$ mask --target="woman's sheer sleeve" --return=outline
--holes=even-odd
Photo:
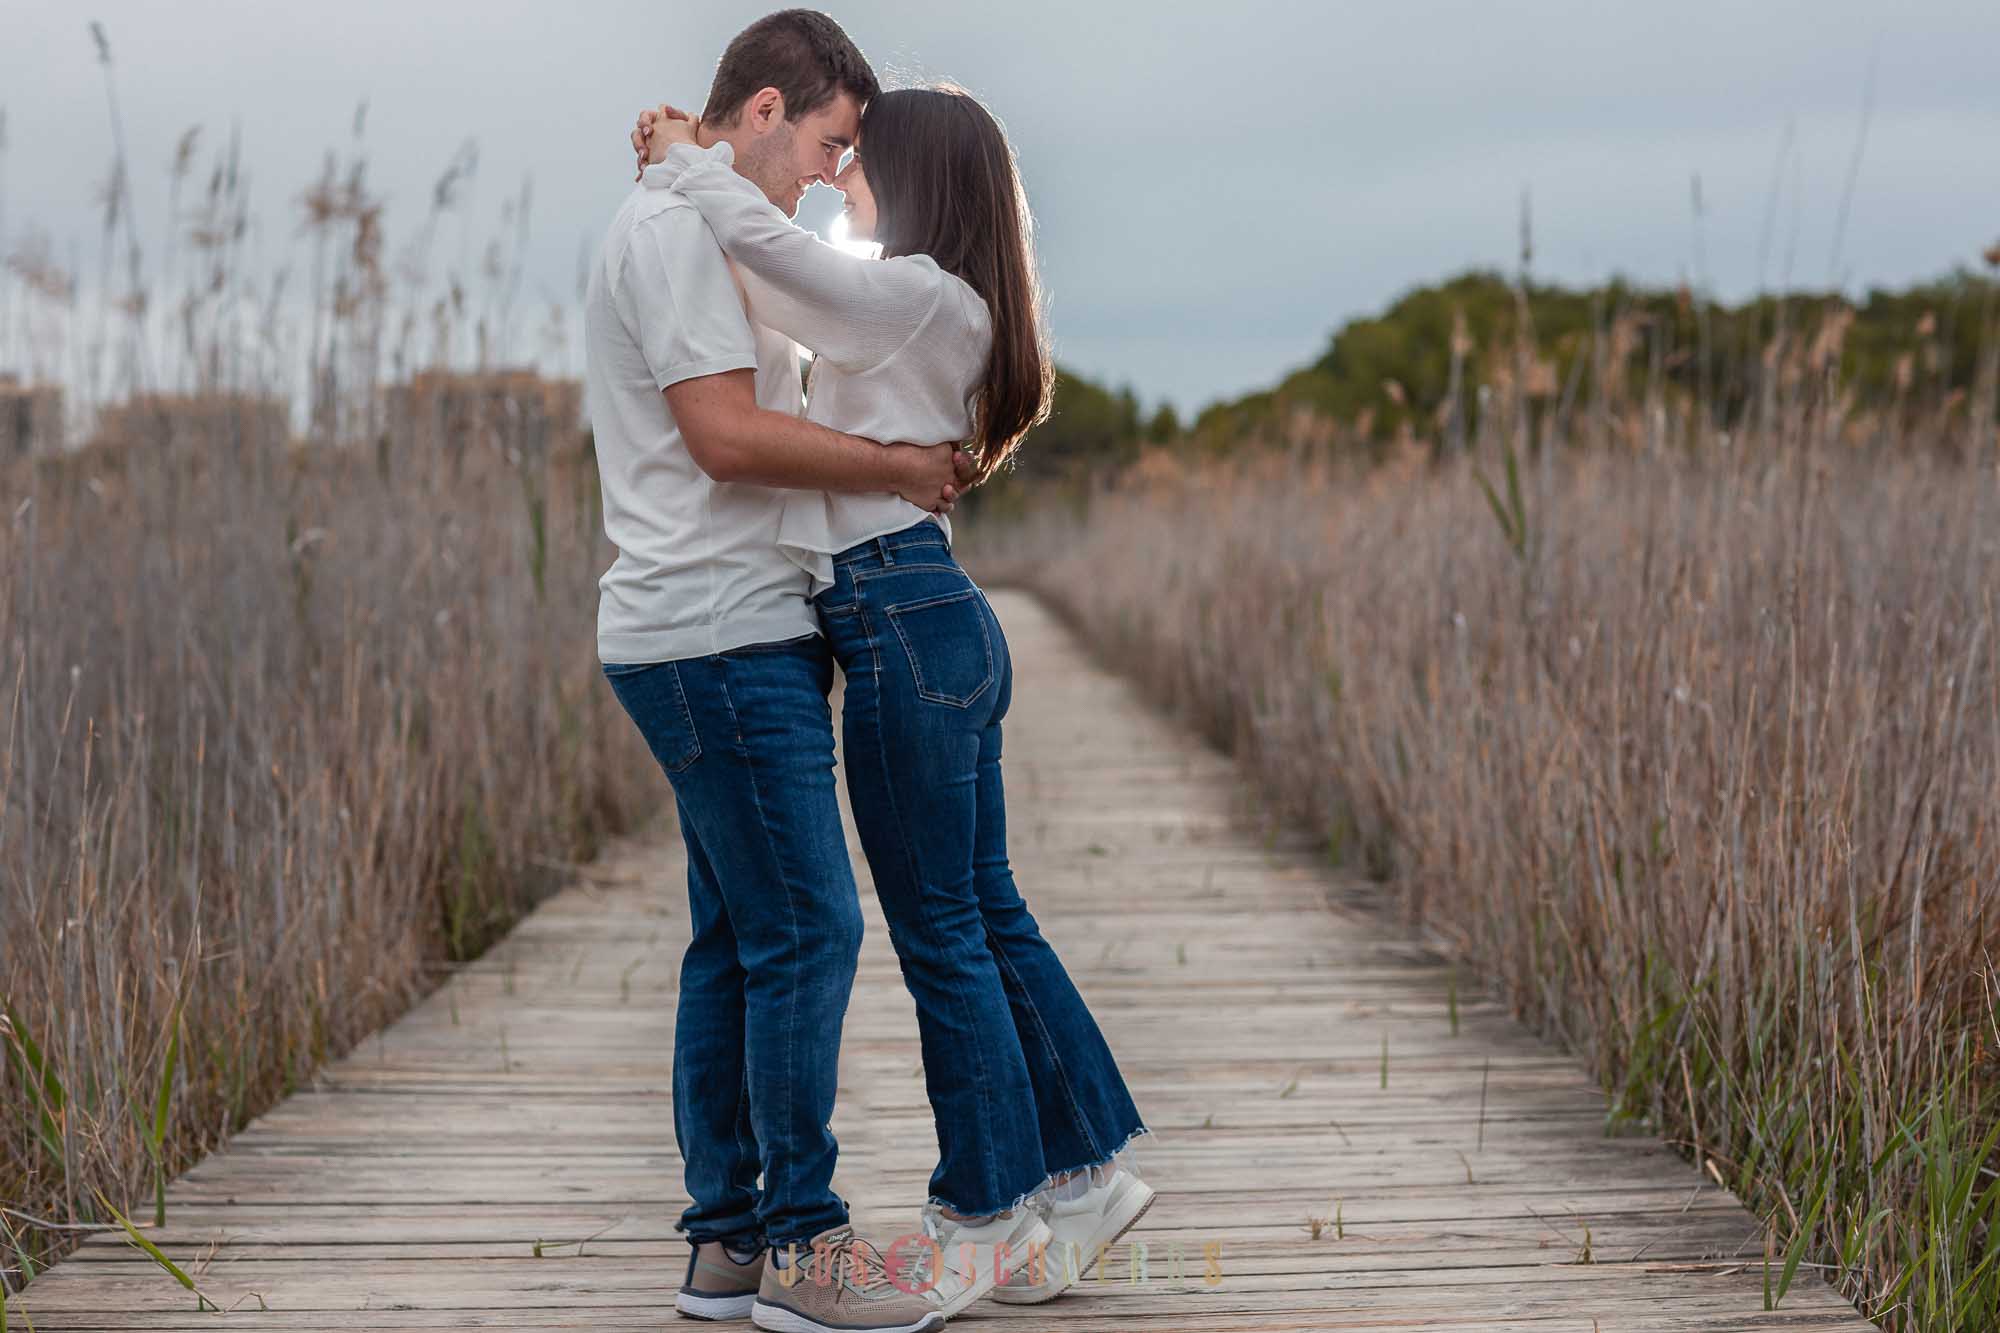
[[[842,367],[859,373],[880,364],[905,345],[929,317],[942,292],[943,276],[933,263],[905,258],[882,260],[864,258],[830,246],[798,227],[732,166],[727,144],[708,149],[682,145],[669,150],[668,162],[679,168],[668,187],[687,198],[698,209],[730,259],[758,281],[751,285],[754,318]]]

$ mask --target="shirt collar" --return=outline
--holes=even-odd
[[[722,140],[707,148],[686,144],[676,144],[670,147],[663,161],[646,166],[642,172],[641,183],[646,189],[668,189],[686,169],[697,165],[715,163],[733,167],[733,147],[728,141]]]

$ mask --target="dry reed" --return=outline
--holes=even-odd
[[[645,757],[596,670],[592,579],[605,563],[589,458],[511,460],[494,448],[382,460],[354,451],[291,452],[268,440],[234,453],[212,440],[16,466],[4,479],[9,522],[0,569],[6,693],[0,696],[0,986],[11,1032],[0,1038],[0,1193],[18,1270],[50,1235],[27,1216],[65,1225],[106,1221],[92,1193],[129,1201],[190,1160],[425,990],[445,962],[473,956],[601,839],[658,802]],[[555,493],[537,517],[522,496]],[[169,1128],[152,1143],[156,1102]]]
[[[163,270],[146,272],[121,151],[106,193],[103,258],[93,307],[33,235],[10,255],[12,337],[32,378],[65,380],[96,435],[85,449],[0,459],[0,1288],[19,1284],[82,1230],[159,1217],[166,1180],[492,940],[603,840],[659,806],[658,776],[595,663],[595,579],[612,557],[601,530],[595,468],[575,422],[574,387],[524,374],[460,374],[506,356],[512,292],[505,265],[488,274],[487,315],[468,308],[467,274],[431,272],[430,239],[472,172],[469,149],[452,162],[392,282],[380,203],[367,188],[358,112],[354,146],[301,199],[312,280],[309,309],[286,299],[287,269],[262,276],[243,262],[251,213],[233,141],[196,172],[197,134],[176,147]],[[526,241],[526,198],[504,210],[493,255],[519,254]],[[294,401],[310,442],[290,436]],[[109,43],[95,32],[111,93]]]
[[[1569,419],[1544,404],[1495,398],[1468,453],[1416,445],[1380,468],[1339,465],[1330,427],[1207,464],[1159,451],[1074,504],[1038,504],[1018,524],[980,534],[974,562],[986,578],[1031,584],[1109,658],[1239,756],[1279,806],[1325,836],[1331,858],[1385,880],[1406,912],[1476,966],[1524,1018],[1581,1053],[1608,1093],[1608,1123],[1656,1126],[1770,1219],[1774,1302],[1804,1262],[1817,1264],[1892,1329],[1988,1329],[2000,1323],[1997,986],[1990,956],[2000,941],[2000,441],[1961,414],[1924,417],[1914,433],[1849,417],[1828,360],[1807,341],[1768,360],[1799,366],[1731,437],[1679,403],[1581,404]]]

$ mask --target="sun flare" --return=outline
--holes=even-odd
[[[829,230],[829,243],[840,250],[863,258],[874,259],[880,256],[880,246],[876,242],[851,238],[847,214],[843,213],[835,218]]]

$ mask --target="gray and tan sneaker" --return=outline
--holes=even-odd
[[[881,1254],[846,1225],[828,1229],[800,1248],[786,1269],[767,1262],[751,1316],[756,1327],[778,1333],[923,1333],[944,1327],[945,1317],[925,1296],[904,1290],[889,1280]]]
[[[760,1250],[748,1261],[738,1262],[721,1242],[706,1242],[693,1245],[685,1280],[676,1297],[676,1309],[682,1316],[711,1320],[739,1319],[751,1314],[766,1267],[764,1251]]]

